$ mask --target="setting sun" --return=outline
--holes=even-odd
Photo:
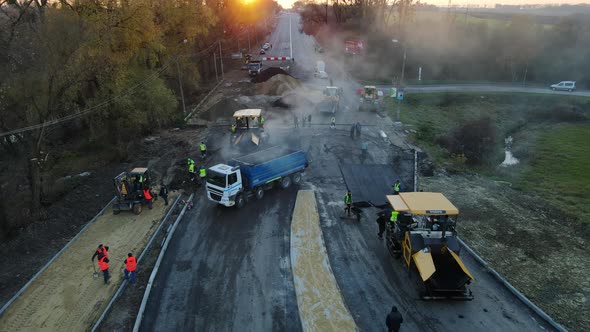
[[[254,2],[254,0],[242,0],[244,4],[248,4],[246,5],[250,4]]]

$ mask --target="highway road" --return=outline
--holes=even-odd
[[[586,90],[578,90],[573,92],[561,91],[553,91],[549,88],[527,87],[503,85],[491,85],[469,84],[451,84],[447,85],[410,85],[405,88],[405,92],[409,94],[416,93],[430,93],[453,92],[496,92],[519,93],[545,94],[552,95],[575,96],[586,97],[590,97],[590,91]],[[392,85],[376,85],[380,89],[387,90],[394,86]]]
[[[314,113],[314,126],[293,130],[278,126],[273,130],[272,119],[282,116],[288,110],[267,108],[271,143],[307,151],[311,164],[299,188],[314,190],[318,201],[322,230],[333,272],[347,306],[361,331],[385,331],[384,319],[392,304],[397,305],[404,316],[404,331],[538,331],[551,329],[507,291],[465,253],[461,255],[477,280],[472,287],[476,300],[469,302],[424,302],[417,299],[417,289],[400,262],[390,257],[376,235],[375,209],[367,209],[360,224],[355,221],[342,219],[342,200],[346,187],[339,169],[340,163],[387,163],[391,161],[391,147],[379,138],[378,129],[394,136],[393,124],[390,119],[380,117],[374,113],[359,113],[352,104],[337,115],[338,128],[332,130],[323,124],[326,119]],[[166,253],[149,300],[141,330],[152,331],[195,330],[204,331],[300,331],[301,327],[290,262],[290,224],[297,188],[285,190],[275,189],[259,201],[251,201],[241,210],[219,206],[206,200],[202,189],[196,194],[195,206],[182,220]],[[314,39],[299,33],[299,16],[291,13],[280,14],[277,26],[269,41],[275,46],[268,56],[280,56],[292,51],[297,63],[291,72],[312,88],[327,84],[312,77],[315,64],[321,55],[314,53]],[[348,124],[358,121],[367,126],[362,139],[369,143],[369,158],[362,158],[358,141],[350,140]],[[211,145],[212,155],[206,164],[212,165],[239,151],[229,151],[224,143]],[[334,73],[334,84],[351,88],[359,84],[346,79],[345,73]],[[216,130],[207,138],[210,142],[228,142],[226,134]],[[289,110],[298,116],[311,110]],[[351,103],[357,98],[345,98],[345,103]],[[331,59],[324,59],[331,69]]]

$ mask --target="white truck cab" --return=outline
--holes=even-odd
[[[239,202],[239,198],[244,199],[241,194],[244,189],[243,186],[242,178],[239,166],[234,167],[224,164],[218,164],[207,169],[207,179],[206,190],[208,199],[228,207],[243,204],[243,202]]]

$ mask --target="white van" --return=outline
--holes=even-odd
[[[558,90],[564,91],[568,91],[570,92],[575,91],[576,88],[575,81],[563,81],[556,84],[552,84],[550,87],[551,89],[555,91]]]

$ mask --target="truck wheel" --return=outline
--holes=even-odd
[[[291,184],[291,178],[287,176],[286,176],[281,179],[281,185],[283,189],[287,189]]]
[[[133,205],[133,212],[135,215],[139,215],[142,211],[142,205],[139,203],[137,203]]]
[[[295,184],[299,184],[301,181],[301,173],[295,173],[293,176],[292,182]]]
[[[264,189],[261,187],[257,187],[255,190],[255,195],[258,200],[262,199],[264,195]]]
[[[115,210],[114,208],[113,213],[114,215],[118,215],[121,211],[117,209]]]
[[[239,194],[236,198],[235,200],[236,206],[239,209],[243,208],[245,204],[245,202],[244,198],[242,194]]]

